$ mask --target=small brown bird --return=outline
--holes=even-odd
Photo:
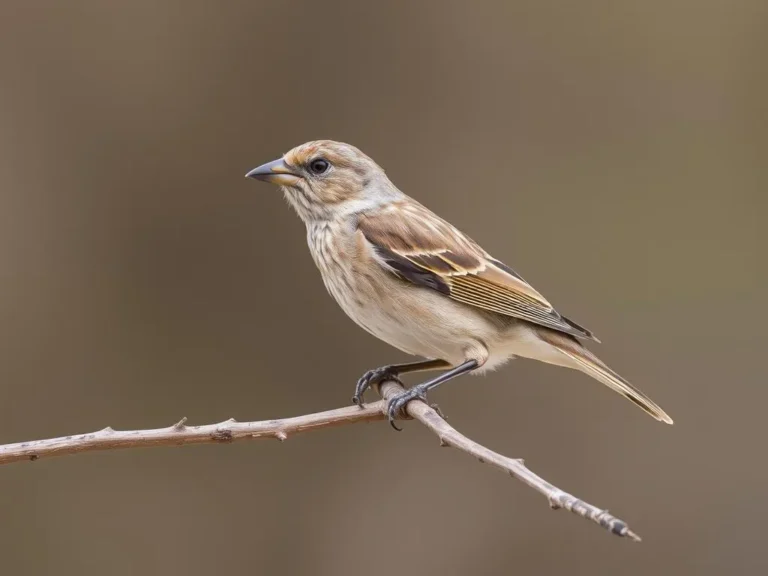
[[[286,198],[306,225],[309,249],[330,294],[355,322],[376,337],[405,352],[425,359],[418,362],[386,366],[366,372],[358,381],[352,401],[362,406],[362,396],[370,386],[409,372],[445,369],[441,375],[409,389],[392,399],[387,407],[390,424],[411,399],[426,399],[427,391],[461,374],[490,370],[517,356],[580,370],[632,401],[655,419],[672,425],[672,419],[652,400],[604,364],[579,342],[578,338],[598,341],[590,331],[558,313],[550,303],[515,271],[487,253],[476,242],[395,187],[375,161],[351,145],[325,140],[301,144],[279,159],[249,171],[245,176],[279,185]]]

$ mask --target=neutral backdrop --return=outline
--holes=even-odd
[[[455,451],[438,449],[437,439],[416,423],[398,434],[382,423],[315,432],[288,441],[98,453],[5,466],[0,471],[0,564],[5,575],[403,574],[757,574],[768,570],[766,433],[766,150],[766,3],[737,1],[563,2],[267,2],[241,1],[25,2],[3,1],[0,13],[0,443],[97,430],[166,426],[187,415],[191,424],[281,417],[346,405],[357,377],[368,368],[405,358],[352,324],[326,293],[306,249],[304,228],[273,187],[243,179],[244,172],[309,139],[328,138],[352,142],[378,161],[398,186],[459,226],[527,278],[566,314],[595,331],[605,344],[592,348],[668,410],[676,425],[664,426],[582,374],[520,360],[486,377],[460,379],[432,395],[458,428],[496,450],[521,458],[554,483],[626,519],[645,539],[640,545],[616,538],[565,512],[551,512],[541,495]]]

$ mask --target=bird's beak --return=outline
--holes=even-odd
[[[252,178],[283,186],[291,186],[296,184],[302,177],[290,169],[286,164],[282,158],[274,161],[264,164],[248,172],[245,176],[248,178]]]

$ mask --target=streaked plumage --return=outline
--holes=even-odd
[[[473,240],[395,187],[379,166],[353,146],[331,141],[317,141],[298,146],[279,160],[250,171],[250,176],[280,184],[286,197],[307,226],[308,245],[328,291],[351,318],[368,332],[407,353],[480,372],[499,366],[508,359],[519,356],[580,370],[628,398],[656,419],[673,423],[661,408],[600,361],[576,339],[596,339],[590,331],[558,313],[546,299],[511,268],[491,256]],[[417,367],[386,367],[366,374],[358,384],[356,399],[372,381],[418,369],[435,369],[439,366],[425,365]],[[395,408],[415,397],[421,397],[437,381],[405,395]]]
[[[594,339],[592,333],[558,314],[549,302],[512,269],[492,257],[466,235],[413,200],[409,199],[390,203],[384,210],[360,214],[358,221],[358,228],[384,261],[406,280],[437,290],[454,300],[492,312],[525,320],[579,337]]]

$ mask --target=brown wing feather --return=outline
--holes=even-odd
[[[579,337],[597,340],[591,332],[560,315],[545,298],[509,267],[491,257],[474,241],[418,203],[409,200],[397,202],[380,211],[361,214],[358,221],[358,228],[392,270],[403,279],[438,291],[459,302],[492,312],[521,319]]]

